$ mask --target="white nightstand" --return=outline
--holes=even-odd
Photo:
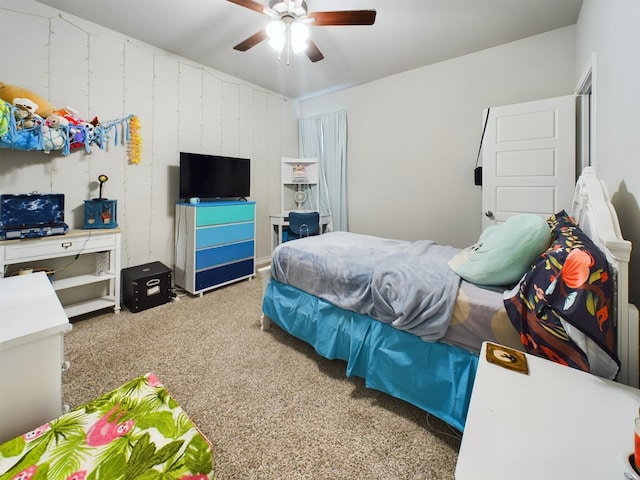
[[[634,421],[640,406],[640,390],[527,354],[529,371],[527,375],[486,362],[486,342],[482,349],[455,474],[456,480],[501,479],[576,479],[583,480],[624,479],[624,472],[633,472],[627,463],[627,457],[633,450]]]
[[[71,327],[63,308],[49,280],[44,272],[0,278],[0,391],[0,443],[4,442],[39,426],[63,413],[61,375],[64,351],[63,336]]]

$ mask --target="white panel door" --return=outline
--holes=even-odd
[[[482,229],[490,225],[503,222],[512,215],[523,213],[535,213],[545,217],[564,209],[568,211],[571,207],[575,183],[575,97],[572,95],[513,105],[491,108],[483,146],[483,189],[482,193],[483,213]]]

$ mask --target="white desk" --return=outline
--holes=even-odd
[[[595,376],[527,354],[529,375],[519,373],[485,361],[486,342],[482,349],[459,455],[455,475],[456,480],[501,479],[578,479],[583,480],[624,479],[624,472],[632,473],[631,466],[627,467],[627,457],[633,450],[634,421],[640,405],[640,390]]]
[[[289,212],[282,212],[270,215],[271,226],[270,239],[270,244],[271,252],[273,252],[274,248],[282,242],[282,238],[283,228],[289,226],[288,215]],[[325,233],[328,226],[331,220],[331,214],[320,213],[320,233]]]
[[[0,389],[4,392],[0,396],[0,443],[29,431],[62,414],[62,387],[61,374],[64,350],[63,335],[71,326],[49,280],[44,272],[0,278]]]

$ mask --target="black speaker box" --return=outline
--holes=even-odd
[[[172,271],[162,263],[157,261],[141,265],[122,269],[122,281],[123,303],[131,312],[135,313],[170,302],[172,297]]]

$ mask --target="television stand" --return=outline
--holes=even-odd
[[[0,242],[0,277],[16,274],[20,269],[45,270],[53,270],[51,282],[68,318],[106,308],[112,308],[116,314],[120,311],[121,234],[118,228],[113,229],[79,229],[69,230],[67,234],[39,238],[8,240]]]

